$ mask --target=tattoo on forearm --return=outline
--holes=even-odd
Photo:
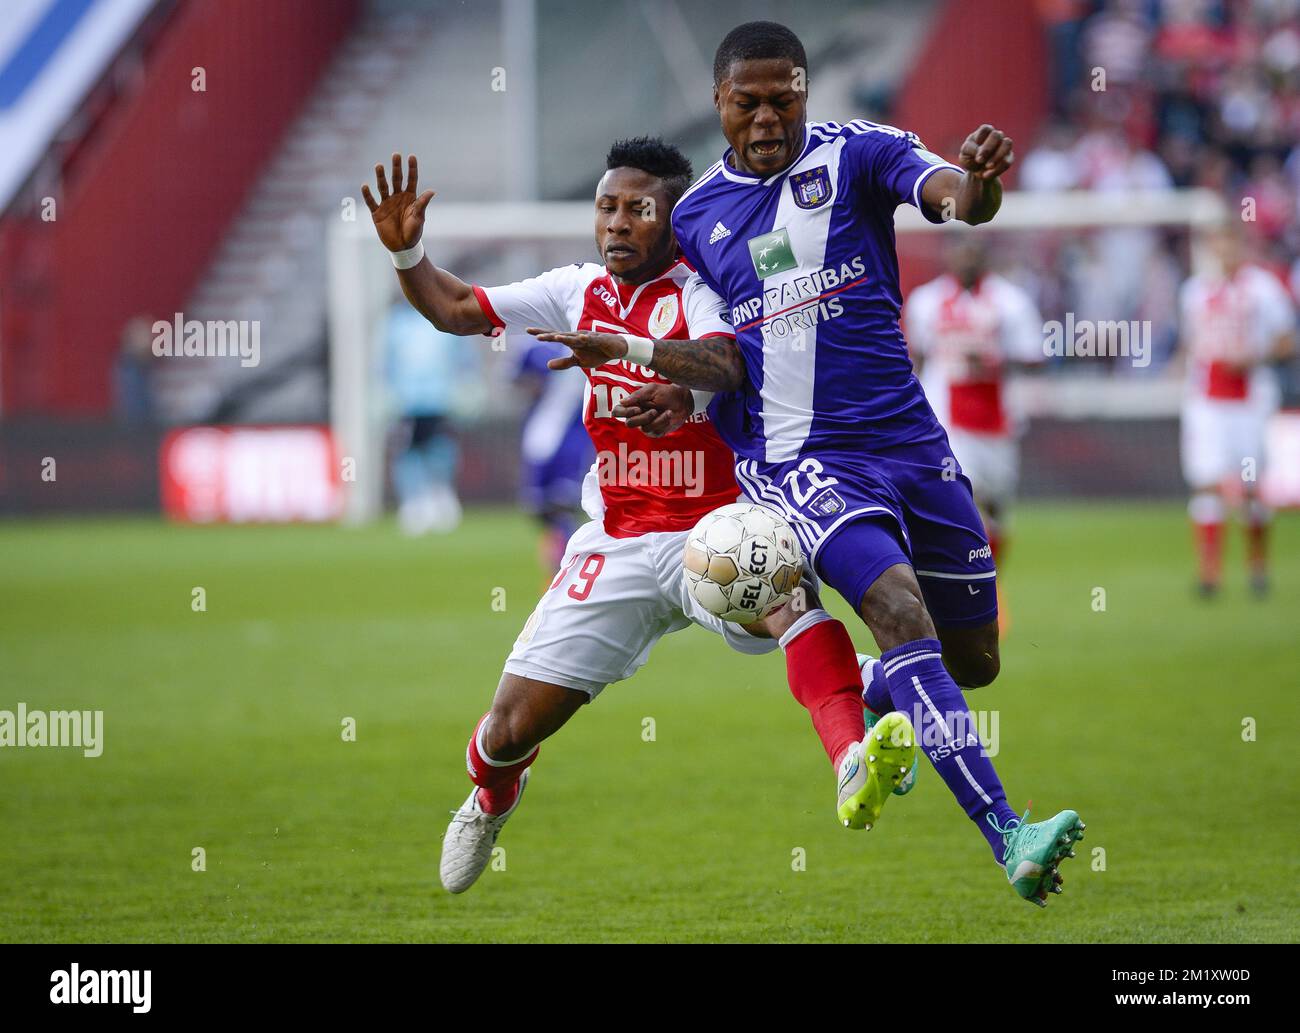
[[[709,338],[702,340],[661,340],[656,342],[651,368],[678,384],[689,388],[713,391],[729,391],[739,389],[745,381],[745,368],[739,347],[729,338]]]

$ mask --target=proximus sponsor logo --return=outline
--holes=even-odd
[[[984,547],[970,550],[968,554],[968,563],[973,562],[977,559],[984,559],[991,558],[992,554],[991,549],[991,545],[985,545]]]
[[[733,307],[731,311],[731,321],[738,333],[760,324],[765,346],[798,337],[821,322],[841,315],[844,307],[837,295],[863,281],[866,276],[866,267],[861,255],[834,266],[828,266],[769,287],[760,294]]]

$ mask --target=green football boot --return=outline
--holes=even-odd
[[[870,830],[875,824],[888,797],[914,767],[916,757],[915,734],[910,722],[904,714],[894,711],[875,722],[862,741],[851,745],[841,762],[839,774],[837,815],[845,827]]]
[[[905,774],[898,785],[893,788],[892,794],[902,796],[910,792],[915,786],[918,770],[919,752],[914,755],[910,770]],[[866,731],[869,735],[873,727],[882,719],[870,710],[864,708],[864,716]]]
[[[988,815],[989,824],[1004,838],[1004,865],[1009,881],[1019,896],[1041,907],[1047,906],[1047,893],[1062,893],[1062,879],[1057,868],[1061,861],[1074,856],[1073,843],[1082,839],[1086,827],[1074,810],[1065,810],[1043,822],[1028,824],[1030,812],[1027,808],[1023,818],[1007,823],[1006,827],[999,826],[994,815]]]

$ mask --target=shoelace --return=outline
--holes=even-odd
[[[454,819],[452,825],[447,834],[459,840],[468,835],[479,835],[484,834],[480,830],[486,831],[492,828],[491,819],[495,817],[481,810],[471,815],[463,816],[456,812],[452,812]],[[494,842],[496,837],[495,832],[491,837]]]
[[[490,822],[494,819],[501,819],[506,815],[498,815],[489,813],[482,809],[480,805],[476,810],[466,816],[459,810],[450,810],[449,813],[453,818],[459,818],[459,824],[464,825],[479,823],[485,824]]]
[[[1005,826],[999,825],[996,815],[992,813],[988,814],[986,820],[995,831],[1003,836],[1004,844],[1009,844],[1010,837],[1014,831],[1027,825],[1030,814],[1028,807],[1021,818],[1008,819]]]

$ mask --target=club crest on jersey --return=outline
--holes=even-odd
[[[827,488],[814,497],[807,507],[811,513],[817,516],[827,517],[836,515],[844,511],[846,507],[844,500],[832,488]]]
[[[828,167],[824,165],[794,174],[789,179],[794,201],[799,208],[807,210],[818,208],[830,199],[831,191]]]
[[[677,321],[679,312],[679,303],[676,295],[666,295],[657,301],[648,320],[647,327],[651,337],[658,338],[665,337]]]

